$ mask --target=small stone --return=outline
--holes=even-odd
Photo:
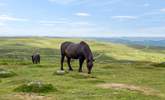
[[[56,73],[58,75],[64,75],[65,73],[65,71],[61,70],[57,70]]]

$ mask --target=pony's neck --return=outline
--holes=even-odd
[[[88,44],[83,41],[81,41],[80,44],[80,46],[81,44],[86,52],[84,52],[85,58],[89,61],[93,60],[93,56],[91,51],[88,45]]]
[[[92,54],[88,54],[86,57],[87,61],[92,61],[93,59],[93,58]]]

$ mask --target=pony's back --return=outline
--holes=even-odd
[[[67,47],[71,44],[73,43],[71,42],[65,41],[67,42],[64,42],[62,43],[60,48],[61,50],[61,54],[64,54]]]

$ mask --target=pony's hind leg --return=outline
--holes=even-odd
[[[68,65],[70,71],[74,71],[73,70],[70,63],[71,59],[72,58],[67,57],[67,61]]]
[[[61,55],[61,70],[65,70],[63,68],[63,64],[65,56],[63,55]]]
[[[32,59],[32,63],[35,64],[35,62],[33,58]]]

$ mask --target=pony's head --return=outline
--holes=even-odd
[[[90,59],[92,60],[87,60],[87,62],[88,74],[90,74],[93,66],[93,63],[94,59]]]

